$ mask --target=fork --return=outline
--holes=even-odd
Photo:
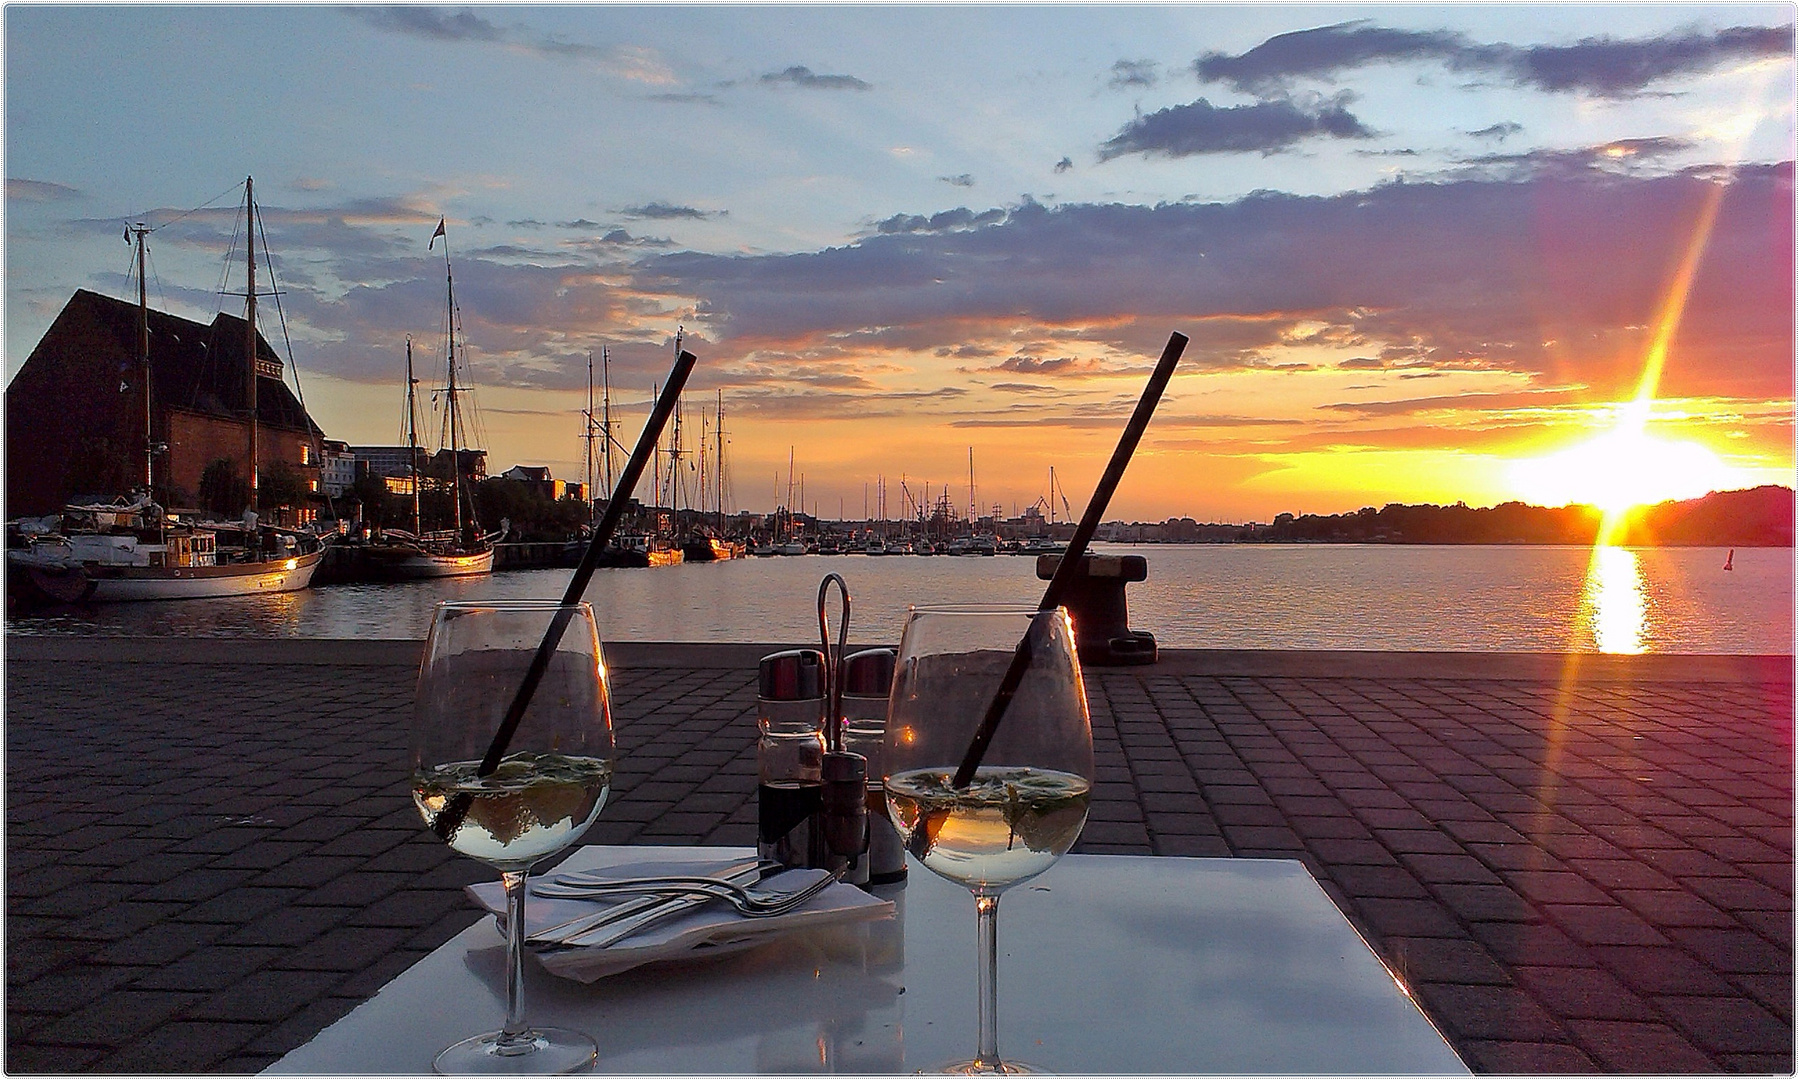
[[[796,909],[839,880],[841,869],[832,871],[800,888],[783,892],[744,889],[740,886],[716,882],[697,883],[682,886],[664,902],[627,920],[598,927],[589,926],[567,933],[557,928],[531,935],[528,940],[534,944],[562,947],[606,947],[664,919],[716,900],[723,900],[744,917],[751,919],[775,917]]]

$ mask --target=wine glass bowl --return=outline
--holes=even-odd
[[[597,1059],[596,1043],[583,1033],[530,1027],[524,1020],[522,962],[526,873],[536,862],[573,844],[599,815],[609,794],[615,753],[607,678],[594,615],[588,604],[509,600],[439,604],[427,642],[415,700],[412,746],[414,802],[427,825],[454,850],[498,868],[507,891],[508,1008],[505,1028],[451,1045],[434,1064],[443,1073],[562,1073],[587,1067]]]
[[[998,898],[1005,889],[1048,870],[1077,841],[1087,816],[1093,773],[1091,728],[1083,682],[1067,611],[992,607],[912,608],[899,647],[882,755],[885,791],[892,817],[910,854],[932,872],[970,888],[978,901],[980,1045],[975,1059],[950,1065],[946,1071],[981,1073],[1026,1072],[1030,1067],[1000,1059],[997,1049],[995,972]],[[1014,664],[1022,665],[1015,688],[965,787],[955,783],[983,723]]]

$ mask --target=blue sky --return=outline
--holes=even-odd
[[[244,175],[254,175],[306,401],[329,435],[363,443],[397,439],[404,340],[441,338],[443,264],[425,241],[445,217],[491,464],[543,463],[578,478],[587,351],[609,348],[617,401],[640,403],[667,367],[677,326],[701,361],[694,388],[726,393],[736,506],[771,508],[792,446],[820,509],[855,508],[877,476],[962,485],[970,445],[982,461],[982,503],[1029,504],[1053,467],[1077,496],[1096,476],[1148,363],[1173,329],[1195,341],[1116,507],[1125,516],[1235,519],[1399,501],[1524,498],[1512,466],[1600,435],[1639,386],[1645,352],[1697,223],[1710,221],[1650,426],[1712,454],[1711,486],[1792,477],[1792,7],[1710,6],[170,7],[8,7],[5,21],[6,367],[10,377],[75,287],[128,295],[126,222],[151,223],[151,303],[201,319],[220,307],[219,283]]]

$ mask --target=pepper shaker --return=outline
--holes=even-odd
[[[881,756],[896,653],[891,647],[862,650],[842,660],[839,670],[844,748],[867,758],[866,800],[868,824],[868,881],[872,886],[905,882],[907,874],[904,846],[889,813],[884,789]]]
[[[758,674],[758,856],[794,868],[823,865],[825,839],[818,828],[823,789],[825,685],[825,659],[816,649],[797,649],[772,654],[761,659]]]

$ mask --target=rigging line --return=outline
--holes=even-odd
[[[202,205],[186,211],[174,218],[150,229],[150,231],[154,232],[180,221],[189,216],[210,207],[225,196],[244,186],[243,182],[239,182],[232,185]],[[143,217],[139,217],[140,221],[147,217],[147,213]]]
[[[222,311],[230,274],[235,262],[235,250],[239,235],[239,224],[234,216],[232,235],[225,254],[221,267],[219,279],[215,294],[219,310]]]
[[[275,300],[279,322],[287,355],[287,367],[292,373],[295,391],[313,448],[316,466],[320,471],[319,491],[324,497],[327,511],[336,519],[334,503],[324,483],[322,433],[311,417],[305,406],[303,389],[281,298],[282,293],[275,272],[263,218],[258,209],[254,224],[263,241],[264,260],[268,271],[270,294]]]

